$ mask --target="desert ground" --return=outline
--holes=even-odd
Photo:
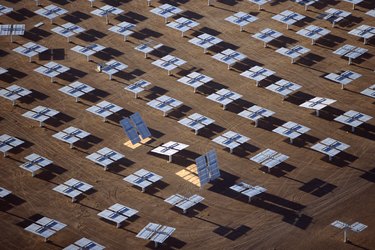
[[[0,249],[62,249],[84,236],[110,249],[143,249],[154,248],[154,243],[134,236],[150,222],[177,228],[171,237],[157,248],[164,249],[375,249],[375,164],[375,119],[369,120],[352,132],[350,127],[333,120],[350,109],[375,117],[374,99],[359,93],[375,83],[375,38],[363,45],[363,40],[347,33],[362,24],[375,26],[375,18],[365,13],[375,7],[375,1],[365,0],[353,10],[351,4],[344,1],[322,0],[305,10],[303,6],[288,0],[272,0],[259,11],[257,5],[246,1],[227,0],[211,1],[211,6],[201,0],[153,1],[148,8],[146,0],[109,0],[95,1],[92,8],[86,0],[40,0],[40,7],[34,1],[4,0],[0,4],[13,8],[13,12],[0,16],[1,24],[26,24],[24,36],[0,37],[0,67],[9,70],[0,76],[0,87],[4,88],[16,84],[31,90],[32,94],[19,100],[15,106],[8,100],[0,97],[0,133],[16,137],[26,142],[0,159],[0,186],[12,191],[12,195],[0,200]],[[221,177],[200,188],[176,174],[194,164],[196,157],[216,148]],[[124,145],[129,139],[119,124],[120,120],[138,111],[152,133],[151,140],[135,148]],[[153,14],[149,10],[168,2],[181,8],[182,12],[168,21],[184,16],[196,21],[200,24],[181,37],[180,32],[166,26],[162,17]],[[40,237],[23,229],[44,215],[68,225],[46,242]],[[100,219],[96,214],[117,202],[139,211],[136,216],[128,220],[119,228],[113,223]],[[75,202],[51,189],[72,177],[95,186],[93,191],[82,196]],[[267,174],[264,168],[248,159],[269,147],[290,157]],[[123,178],[143,168],[163,176],[162,180],[144,192],[128,183]],[[108,172],[85,157],[104,147],[108,147],[125,155],[125,159],[109,167]],[[311,149],[311,145],[328,137],[344,142],[351,147],[329,161],[327,156]],[[206,199],[185,214],[163,201],[169,196],[177,193],[187,196],[198,194]],[[70,150],[68,144],[55,139],[52,135],[72,125],[92,134]],[[229,129],[252,139],[232,152],[211,140]],[[35,177],[19,167],[30,153],[36,153],[54,162]],[[312,129],[292,142],[271,130],[288,121],[294,121]],[[162,112],[149,107],[146,102],[165,94],[183,102],[183,106],[163,117]],[[176,121],[196,112],[214,119],[215,123],[201,130],[198,135]],[[40,105],[58,110],[60,114],[40,127],[36,121],[22,117],[23,113]],[[103,100],[122,106],[123,110],[109,118],[107,122],[85,109]],[[226,110],[205,97],[224,87],[241,94],[242,98],[227,106]],[[259,126],[236,114],[255,104],[274,111],[274,116],[259,121]],[[277,94],[264,88],[279,79],[286,79],[303,87],[284,100]],[[166,157],[149,152],[169,140],[189,144],[188,148],[176,154],[170,164]],[[78,80],[93,87],[95,91],[82,97],[79,102],[57,89]],[[247,59],[236,64],[229,70],[226,65],[211,57],[228,47],[246,55]],[[166,71],[150,64],[169,53],[188,62],[168,76]],[[348,61],[331,52],[347,43],[369,50],[349,66]],[[194,93],[193,89],[176,81],[181,77],[196,71],[214,78]],[[229,187],[241,181],[268,189],[249,203],[246,196],[232,191]],[[70,67],[69,71],[55,78],[54,82],[33,70],[51,61]],[[239,75],[256,64],[277,72],[256,86],[255,82]],[[324,78],[325,74],[338,72],[350,70],[363,75],[341,90],[340,85]],[[369,227],[361,233],[348,232],[349,242],[343,243],[343,232],[329,225],[337,219],[350,224],[358,221]],[[296,34],[299,29],[311,24],[329,29],[331,33],[312,44],[309,39]],[[203,53],[203,49],[187,41],[203,32],[219,37],[223,42]],[[96,65],[113,59],[128,64],[128,68],[114,75],[111,81],[106,74],[96,72]],[[87,30],[68,41],[50,30],[69,21]],[[312,50],[291,65],[290,59],[275,52],[279,47],[288,47],[299,44]],[[12,50],[28,42],[35,42],[50,49],[31,60]],[[287,30],[285,25],[271,18],[284,10],[291,10],[307,17]],[[316,96],[338,100],[321,111],[319,118],[314,111],[298,106]],[[332,28],[331,23],[319,17],[330,7],[351,12],[351,16]],[[51,3],[66,9],[68,13],[54,19],[53,23],[33,12]],[[239,27],[223,19],[240,11],[256,16],[258,20],[245,26],[241,33]],[[271,28],[283,33],[282,37],[264,47],[262,42],[251,37],[255,33],[266,28]],[[86,57],[71,50],[76,45],[85,45],[95,43],[105,46],[105,50],[93,55],[87,63]],[[125,21],[135,24],[134,33],[125,42],[122,36],[108,30],[111,26]],[[109,22],[89,12],[107,4],[123,9],[122,15],[109,15]],[[151,39],[164,45],[146,58],[133,48]],[[141,79],[149,81],[153,84],[136,98],[123,88]],[[37,28],[33,26],[41,22],[45,23]]]

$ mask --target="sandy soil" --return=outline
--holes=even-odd
[[[55,19],[54,24],[32,12],[39,8],[31,1],[6,0],[0,3],[15,9],[13,13],[0,17],[0,23],[26,23],[27,33],[22,37],[14,37],[14,43],[9,43],[9,37],[0,37],[0,67],[8,69],[8,73],[0,76],[0,88],[16,84],[32,90],[33,94],[13,107],[9,101],[0,98],[0,132],[15,136],[27,142],[23,146],[10,152],[8,157],[0,159],[0,186],[12,191],[13,195],[0,203],[0,249],[61,249],[84,236],[112,249],[139,249],[152,248],[154,244],[134,237],[149,221],[175,227],[177,231],[160,248],[175,249],[375,249],[374,189],[375,173],[375,123],[372,119],[352,133],[349,128],[332,120],[337,116],[351,109],[375,116],[374,99],[361,95],[361,91],[374,83],[375,55],[375,38],[367,44],[346,32],[361,24],[375,25],[375,20],[364,13],[375,6],[375,2],[366,0],[353,11],[350,4],[342,1],[323,1],[307,11],[301,6],[289,1],[274,1],[259,13],[257,6],[244,1],[212,1],[213,6],[208,7],[206,1],[189,0],[171,1],[183,10],[182,14],[197,21],[201,24],[182,38],[178,31],[166,27],[162,18],[150,13],[145,1],[97,1],[94,5],[98,8],[106,3],[118,6],[125,12],[116,18],[110,17],[111,25],[127,20],[136,23],[135,33],[125,43],[122,37],[109,31],[104,19],[90,14],[92,10],[87,1],[40,1],[43,6],[54,3],[70,11],[67,15]],[[212,148],[217,150],[222,178],[200,189],[175,174],[194,163],[194,159]],[[238,74],[255,65],[262,65],[276,72],[270,81],[281,77],[304,86],[300,91],[282,102],[281,97],[265,89],[270,82],[262,82],[260,87]],[[153,133],[153,140],[146,145],[133,149],[123,146],[127,139],[118,123],[121,117],[139,111]],[[59,220],[69,226],[44,243],[42,239],[22,229],[41,216],[45,216]],[[139,210],[138,216],[117,229],[113,224],[99,219],[97,213],[115,203],[120,203]],[[70,178],[75,178],[94,185],[95,191],[75,203],[51,189]],[[143,167],[164,177],[161,183],[143,193],[122,180],[126,176]],[[249,158],[267,148],[271,148],[290,156],[286,163],[266,174]],[[103,147],[109,147],[124,154],[125,160],[105,171],[84,157]],[[330,162],[325,156],[310,149],[311,145],[327,137],[331,137],[349,144],[350,148]],[[203,204],[191,210],[185,215],[162,200],[177,192],[184,195],[199,194],[205,197]],[[212,142],[213,138],[227,130],[232,130],[252,138],[247,144],[235,150],[233,154]],[[74,125],[94,135],[72,150],[68,145],[53,138],[52,134]],[[292,144],[271,130],[286,121],[293,121],[312,128],[307,134]],[[184,106],[165,117],[145,104],[163,93],[185,102]],[[254,103],[277,112],[272,118],[262,121],[257,128],[236,114]],[[44,172],[34,177],[18,167],[33,152],[53,160],[54,164]],[[41,128],[35,121],[24,118],[21,114],[39,105],[58,109],[62,114]],[[178,123],[179,119],[196,111],[217,121],[198,135]],[[124,110],[104,124],[100,118],[84,110],[100,100],[106,100],[121,106]],[[57,90],[76,80],[89,84],[98,90],[76,104],[73,99]],[[171,140],[189,144],[189,148],[175,156],[172,163],[167,163],[166,158],[150,153],[150,149]],[[228,187],[239,181],[266,187],[268,192],[248,204],[245,196],[230,192]],[[229,88],[243,95],[242,99],[231,105],[226,110],[204,97],[222,88]],[[225,48],[233,48],[247,55],[248,59],[231,69],[210,57]],[[187,64],[170,76],[163,70],[153,66],[151,62],[169,53],[186,60]],[[192,89],[176,81],[179,77],[193,71],[199,71],[215,79],[194,93]],[[202,32],[216,35],[225,41],[207,54],[187,41]],[[351,44],[368,49],[368,53],[351,65],[331,52],[345,44]],[[33,71],[51,60],[72,68],[52,84],[49,79]],[[338,100],[332,106],[323,110],[320,117],[297,105],[314,96],[326,97]],[[351,70],[363,75],[343,90],[338,85],[322,78],[326,73]],[[337,219],[350,223],[361,221],[369,227],[360,234],[349,233],[350,244],[344,244],[342,232],[329,225]],[[331,24],[316,17],[330,7],[351,11],[353,16],[335,28],[331,28]],[[312,46],[309,40],[295,33],[309,23],[330,29],[332,33]],[[128,69],[109,80],[107,75],[95,73],[95,64],[115,59],[129,65]],[[33,62],[11,50],[29,41],[33,41],[52,49],[47,53],[33,58]],[[280,46],[300,44],[312,50],[292,66],[289,59],[274,52]],[[68,22],[76,23],[88,30],[67,43],[66,39],[52,32],[51,28]],[[284,25],[270,18],[287,8],[307,16],[305,20],[287,30]],[[241,9],[258,17],[257,21],[245,27],[244,33],[224,19]],[[106,46],[107,50],[92,57],[88,63],[85,57],[69,50],[77,44],[84,45],[94,42]],[[282,38],[265,48],[261,42],[249,36],[265,28],[273,28],[285,34]],[[140,79],[149,80],[154,85],[137,100],[122,88]],[[147,59],[133,48],[146,39],[152,39],[166,45]],[[38,29],[33,27],[38,22],[46,23]],[[153,1],[153,7],[166,1]]]

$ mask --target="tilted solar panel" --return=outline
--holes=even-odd
[[[138,112],[137,112],[130,116],[131,121],[132,120],[136,127],[142,138],[143,139],[150,137],[151,137],[151,133]]]
[[[120,125],[123,127],[124,131],[127,135],[132,143],[133,144],[139,143],[141,141],[137,133],[137,132],[131,124],[129,118],[125,118],[120,121]]]
[[[219,177],[220,177],[220,173],[217,160],[217,155],[215,150],[210,150],[206,155],[208,163],[208,169],[210,173],[210,180],[213,180]]]
[[[210,179],[209,176],[209,172],[208,172],[206,160],[204,155],[199,157],[194,161],[196,161],[198,176],[200,181],[200,185],[203,186],[203,185],[208,183]]]

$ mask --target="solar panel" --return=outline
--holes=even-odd
[[[264,5],[272,0],[249,0],[249,1],[258,5],[258,10],[262,10],[262,5]]]
[[[12,192],[2,187],[0,187],[0,198],[2,198],[2,199],[11,194]]]
[[[184,32],[185,32],[199,25],[199,23],[190,19],[183,17],[181,17],[176,20],[167,24],[168,27],[175,29],[181,32],[181,36],[184,37]]]
[[[73,127],[71,126],[53,135],[52,136],[57,139],[70,144],[70,148],[73,148],[73,144],[78,141],[90,135],[91,134],[87,132],[78,128]]]
[[[4,74],[8,72],[8,70],[1,67],[0,68],[0,75]]]
[[[220,89],[222,90],[218,90],[217,92],[210,95],[206,97],[206,98],[218,103],[222,105],[223,106],[223,110],[225,110],[227,105],[241,98],[243,96],[241,95],[228,89]]]
[[[162,226],[158,224],[152,223],[150,223],[138,233],[136,237],[146,239],[150,239],[154,234],[158,232],[157,230],[161,228]],[[156,248],[156,244],[155,242],[155,246]]]
[[[195,113],[178,121],[178,123],[179,123],[195,131],[195,134],[198,134],[198,131],[203,128],[215,122],[216,121],[212,119],[197,113]]]
[[[5,15],[13,11],[13,8],[8,7],[0,4],[0,16]]]
[[[306,133],[311,129],[307,127],[297,123],[290,121],[272,130],[274,132],[286,137],[290,139],[290,143],[293,143],[293,140],[305,133]]]
[[[291,63],[293,64],[297,58],[311,51],[307,48],[300,45],[297,45],[290,48],[283,47],[276,50],[276,52],[280,54],[288,57],[291,58]]]
[[[152,107],[163,112],[163,116],[166,116],[168,112],[172,111],[172,110],[177,108],[183,105],[183,102],[180,101],[174,98],[170,97],[166,95],[164,95],[148,102],[147,105]]]
[[[150,223],[144,227],[135,237],[149,240],[154,241],[155,245],[155,247],[157,247],[159,243],[163,243],[175,230],[175,228],[166,226],[161,226],[163,225],[152,223]]]
[[[252,35],[252,37],[261,41],[263,41],[264,45],[264,47],[267,47],[267,44],[276,39],[282,36],[283,34],[275,30],[268,28],[266,28],[261,31],[256,33],[257,34]]]
[[[336,23],[337,23],[343,20],[347,17],[351,15],[351,13],[346,11],[333,8],[331,8],[325,11],[325,13],[326,13],[323,18],[324,19],[332,23],[332,27],[334,27]]]
[[[164,226],[162,226],[159,232],[155,234],[155,235],[151,237],[151,241],[152,240],[156,243],[163,243],[175,230],[175,228]]]
[[[24,35],[25,29],[25,24],[1,24],[0,27],[0,36],[10,36],[11,42],[13,42],[13,36],[20,36]]]
[[[65,250],[84,250],[88,249],[93,250],[104,250],[105,248],[105,247],[96,242],[93,241],[84,237],[70,245],[62,249]]]
[[[122,9],[109,5],[105,5],[90,12],[93,14],[101,17],[105,17],[106,21],[106,24],[109,24],[109,14],[118,15],[124,12]]]
[[[25,30],[25,24],[4,24],[0,25],[0,36],[8,36],[19,35],[23,35]]]
[[[48,228],[53,230],[57,232],[58,231],[66,227],[66,225],[62,223],[52,219],[45,217],[43,217],[35,222],[35,223],[44,227],[44,228]]]
[[[71,187],[63,184],[61,184],[53,188],[53,190],[71,198],[72,199],[72,203],[76,201],[77,197],[81,195],[82,193],[82,192]]]
[[[137,112],[130,116],[130,120],[129,118],[124,118],[124,119],[120,121],[120,123],[124,130],[127,135],[131,141],[133,145],[140,142],[141,141],[140,137],[140,135],[142,139],[145,139],[151,137],[151,133],[138,112]]]
[[[151,137],[151,133],[138,112],[136,112],[130,116],[131,121],[132,120],[136,127],[139,133],[142,138],[143,139],[147,139],[145,138]]]
[[[193,72],[189,74],[177,80],[177,81],[189,86],[193,87],[195,93],[197,88],[213,80],[213,78],[197,72]]]
[[[172,156],[182,150],[188,147],[189,147],[189,145],[177,142],[171,141],[164,143],[164,144],[153,149],[150,151],[152,152],[163,155],[167,155],[169,158],[168,162],[171,162],[172,160]]]
[[[46,76],[51,78],[51,83],[53,82],[53,78],[69,70],[70,70],[70,68],[57,63],[50,61],[52,62],[46,63],[46,64],[35,69],[33,70],[35,71]]]
[[[140,80],[136,82],[125,87],[124,89],[129,91],[135,94],[135,98],[138,98],[138,94],[142,92],[152,83],[145,80]]]
[[[200,185],[201,187],[209,182],[214,180],[220,177],[220,172],[217,158],[216,151],[212,149],[207,153],[195,159],[199,181],[200,181]]]
[[[360,25],[362,26],[357,27],[354,29],[348,32],[349,34],[354,35],[358,37],[360,37],[364,39],[364,44],[367,44],[367,41],[373,37],[375,36],[375,26],[364,25]]]
[[[260,186],[254,186],[247,184],[243,182],[240,182],[230,187],[231,190],[241,193],[247,196],[248,196],[248,202],[251,202],[251,198],[260,194],[267,191],[267,189]]]
[[[238,183],[230,187],[230,189],[235,191],[237,192],[241,192],[252,187],[252,186],[246,183],[242,182],[241,182],[239,183]]]
[[[108,75],[109,75],[109,80],[113,79],[112,78],[112,75],[118,72],[127,68],[128,68],[128,65],[125,64],[115,60],[109,60],[111,61],[107,62],[102,66],[101,71],[102,72]]]
[[[115,104],[105,101],[101,101],[101,102],[94,105],[86,109],[88,111],[103,118],[103,121],[106,122],[108,117],[114,114],[115,114],[121,110],[123,108]]]
[[[233,153],[233,149],[245,143],[251,139],[247,137],[238,133],[232,131],[228,131],[223,134],[213,139],[212,141],[218,144],[230,149],[230,153]]]
[[[272,111],[262,107],[255,105],[252,106],[244,110],[237,114],[240,116],[255,122],[255,127],[259,126],[258,125],[258,121],[263,118],[266,118],[271,116],[276,113]]]
[[[272,16],[272,19],[276,20],[285,24],[286,24],[287,29],[289,29],[289,25],[291,25],[305,18],[305,16],[289,10],[286,10],[274,16]]]
[[[313,149],[329,156],[329,160],[331,161],[334,156],[345,150],[350,147],[350,146],[344,143],[331,138],[327,138],[323,140],[312,146],[310,147]]]
[[[347,44],[343,46],[334,51],[333,53],[344,57],[347,57],[349,61],[348,64],[350,65],[352,62],[352,60],[357,58],[361,56],[367,52],[369,50],[351,45]]]
[[[375,17],[375,9],[374,9],[367,11],[366,14],[372,17]]]
[[[142,190],[142,192],[144,192],[146,187],[150,186],[153,183],[146,179],[133,174],[131,174],[123,179],[123,180],[128,182],[132,184],[141,188]]]
[[[217,60],[226,64],[227,64],[228,71],[229,70],[231,66],[238,62],[242,61],[247,58],[247,56],[241,53],[231,49],[226,49],[212,56],[212,58],[216,59]]]
[[[257,20],[258,18],[254,16],[244,12],[238,12],[232,15],[224,19],[236,25],[240,26],[240,31],[243,31],[243,27],[248,24],[253,22]]]
[[[339,229],[343,229],[349,227],[349,225],[345,223],[338,220],[337,220],[333,222],[332,221],[331,225]]]
[[[354,5],[352,6],[353,10],[355,9],[355,5],[360,3],[364,1],[362,0],[343,0],[346,2],[351,3]]]
[[[141,169],[132,174],[127,176],[128,177],[123,178],[123,180],[128,182],[132,184],[133,185],[140,187],[142,190],[142,192],[145,192],[145,188],[162,179],[163,177],[152,172],[144,169]]]
[[[77,81],[76,81],[72,83],[59,89],[59,91],[60,91],[70,96],[75,97],[75,101],[78,102],[79,98],[80,97],[95,90],[96,89],[84,83]]]
[[[315,97],[310,100],[303,103],[298,106],[302,107],[316,110],[316,115],[319,116],[319,111],[327,106],[336,102],[337,101],[332,99],[320,97]]]
[[[320,0],[292,0],[295,2],[299,4],[304,6],[305,7],[305,11],[309,10],[308,9],[308,6],[313,5],[313,4],[318,2]]]
[[[268,190],[264,188],[259,186],[255,186],[255,187],[250,188],[244,191],[242,191],[242,195],[243,194],[249,197],[249,203],[251,200],[251,198],[262,193],[267,191]]]
[[[368,226],[359,222],[354,222],[356,223],[353,223],[350,227],[351,230],[358,233],[359,232],[360,232],[367,228]]]
[[[6,153],[12,149],[24,143],[25,142],[15,137],[7,135],[8,134],[2,134],[0,137],[0,152],[3,152],[3,156],[6,157]]]
[[[17,100],[24,96],[26,96],[32,93],[31,91],[27,89],[14,84],[4,89],[1,89],[0,92],[0,96],[11,101],[13,106],[15,105]]]
[[[173,16],[183,11],[179,8],[175,6],[168,4],[164,4],[151,10],[149,11],[155,14],[164,18],[166,24],[168,22],[168,18]]]
[[[127,41],[127,37],[132,34],[134,33],[133,28],[137,27],[136,26],[136,25],[125,21],[123,22],[122,22],[113,26],[108,29],[109,30],[113,32],[124,36],[124,41]]]
[[[217,155],[215,150],[211,150],[207,153],[206,158],[207,156],[208,167],[210,174],[210,180],[212,180],[216,179],[220,177],[220,173],[218,164]]]
[[[66,227],[67,225],[56,220],[48,218],[49,217],[43,217],[25,228],[23,229],[37,235],[43,237],[45,242],[47,242],[48,238],[52,236],[59,231]]]
[[[25,44],[18,47],[12,50],[22,55],[29,57],[29,62],[31,62],[32,57],[44,52],[45,51],[49,49],[43,46],[32,42],[29,42]]]
[[[371,85],[371,86],[367,88],[362,91],[361,90],[361,94],[374,98],[375,98],[375,84]]]
[[[68,11],[62,8],[52,4],[42,8],[35,11],[34,12],[39,15],[44,17],[50,19],[50,22],[53,23],[53,19],[61,15],[68,13]]]
[[[50,30],[58,34],[67,38],[67,42],[69,43],[72,36],[76,35],[85,31],[86,29],[83,28],[75,24],[69,22],[59,26],[58,26]]]
[[[51,108],[49,108],[42,106],[38,106],[27,112],[21,115],[23,116],[30,119],[35,120],[39,122],[40,127],[42,127],[44,122],[49,119],[54,117],[55,116],[60,113],[60,112]]]
[[[372,119],[372,117],[368,115],[352,110],[350,110],[339,116],[334,119],[334,120],[350,126],[352,127],[352,132],[354,132],[355,128],[359,126],[363,123],[367,122],[368,120]]]
[[[64,185],[68,186],[77,190],[81,192],[86,192],[93,188],[93,186],[82,181],[73,178],[69,179],[69,180],[64,182]]]
[[[117,203],[106,209],[96,214],[102,218],[112,221],[116,223],[116,227],[119,228],[121,225],[121,223],[134,215],[138,213],[138,211],[129,207]]]
[[[368,226],[359,222],[356,222],[350,225],[341,221],[337,220],[333,222],[332,221],[331,225],[339,229],[344,230],[344,242],[347,242],[347,230],[349,229],[354,232],[358,233],[366,229]]]
[[[54,162],[50,160],[37,154],[33,153],[25,157],[25,159],[28,161],[23,164],[19,166],[21,168],[32,173],[32,177],[34,177],[36,173],[43,169],[47,166],[53,163]]]
[[[89,3],[90,1],[90,7],[93,8],[93,3],[97,0],[88,0]]]
[[[288,81],[284,79],[281,79],[276,82],[269,85],[265,88],[267,89],[278,94],[282,95],[283,99],[283,100],[291,94],[302,88],[302,86],[292,82]]]
[[[267,167],[268,172],[273,168],[283,162],[289,158],[289,156],[279,153],[277,151],[270,149],[266,149],[260,153],[250,158],[250,160],[262,165],[263,166]]]
[[[187,209],[188,209],[204,200],[204,198],[200,196],[195,194],[190,197],[186,197],[182,195],[178,194],[175,194],[165,199],[164,201],[167,202],[167,203],[180,208],[183,210],[183,213],[186,213]]]
[[[222,39],[216,37],[206,33],[204,33],[200,35],[189,40],[189,43],[191,43],[204,49],[204,53],[207,53],[207,49],[208,49],[222,42]]]
[[[318,26],[312,25],[310,25],[296,32],[298,34],[311,39],[311,44],[314,45],[316,40],[330,33],[331,31],[327,29]]]
[[[120,160],[121,159],[125,157],[124,155],[118,152],[107,147],[105,147],[85,157],[88,159],[102,166],[103,166],[105,171],[107,170],[109,165]]]
[[[206,184],[210,181],[210,178],[207,164],[205,155],[203,155],[195,159],[197,167],[197,171],[200,182],[201,187],[202,186]]]
[[[164,45],[161,43],[156,43],[158,42],[151,40],[149,40],[146,42],[136,46],[135,49],[136,50],[144,53],[144,57],[147,58],[147,55],[153,51],[158,49]]]
[[[170,75],[172,70],[177,68],[185,64],[187,62],[177,57],[171,55],[167,55],[151,63],[154,65],[165,70],[167,70],[168,74],[169,75]]]
[[[275,74],[275,72],[266,68],[258,66],[255,66],[241,73],[240,75],[250,79],[255,80],[256,84],[256,86],[259,86],[259,82],[274,74]]]
[[[182,201],[184,201],[186,198],[187,200],[187,198],[179,194],[174,194],[176,195],[173,195],[164,200],[166,202],[172,205],[175,205]]]
[[[71,48],[71,50],[77,52],[77,53],[85,55],[87,59],[87,61],[90,61],[90,56],[105,49],[105,47],[101,45],[97,44],[90,44],[85,46],[77,45],[75,47]]]
[[[96,15],[101,16],[105,16],[111,14],[118,15],[124,12],[123,10],[113,6],[109,5],[106,5],[99,8],[97,9],[100,11],[95,12]]]

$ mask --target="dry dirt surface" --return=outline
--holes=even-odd
[[[275,0],[263,6],[264,10],[249,2],[232,0],[211,1],[212,7],[202,0],[153,1],[149,8],[146,0],[109,0],[95,1],[93,9],[86,0],[40,0],[40,6],[29,0],[3,0],[0,4],[13,8],[13,12],[0,16],[1,24],[25,23],[26,29],[24,36],[14,36],[12,44],[7,36],[0,37],[0,67],[7,69],[7,73],[0,75],[0,88],[16,84],[31,90],[33,94],[19,100],[15,106],[8,100],[0,97],[0,133],[17,137],[26,142],[0,159],[0,186],[13,192],[0,203],[0,249],[62,249],[84,236],[110,249],[145,249],[154,247],[154,243],[134,237],[147,223],[152,222],[176,228],[176,232],[158,248],[166,249],[375,249],[375,187],[375,118],[361,125],[352,133],[349,127],[333,120],[350,109],[375,117],[374,99],[359,93],[375,83],[375,38],[364,45],[363,40],[347,33],[362,24],[375,26],[375,19],[365,13],[375,7],[374,0],[365,0],[353,10],[351,4],[344,1],[322,0],[305,10],[303,6],[289,0]],[[215,148],[221,172],[220,178],[200,188],[175,174],[195,163],[195,158]],[[123,118],[139,111],[154,136],[151,141],[134,149],[124,146],[128,139],[118,122]],[[183,12],[168,21],[184,16],[200,23],[181,38],[180,32],[166,26],[162,17],[152,14],[150,10],[167,2],[181,8]],[[41,237],[28,232],[23,229],[43,215],[67,224],[66,228],[54,235],[45,243]],[[138,210],[138,214],[117,228],[113,223],[101,219],[96,215],[116,202]],[[94,191],[80,197],[76,203],[51,189],[71,178],[81,180],[94,186]],[[162,181],[142,192],[122,179],[143,167],[164,177]],[[285,162],[267,173],[260,166],[248,159],[269,147],[290,157]],[[109,167],[108,172],[85,157],[104,147],[108,147],[125,155],[125,159]],[[329,161],[328,157],[309,148],[314,144],[328,137],[350,144],[349,148]],[[169,196],[177,193],[187,196],[198,194],[204,197],[204,201],[184,214],[163,201]],[[211,140],[230,129],[252,139],[231,153]],[[89,132],[91,136],[70,150],[69,145],[52,137],[56,133],[70,126],[74,126]],[[288,121],[294,121],[312,129],[293,143],[271,130]],[[38,153],[54,162],[35,177],[19,167],[30,153]],[[163,117],[162,113],[148,106],[146,102],[165,94],[183,102],[183,106]],[[196,112],[214,119],[215,123],[200,131],[198,135],[176,121]],[[273,116],[260,122],[258,127],[236,114],[255,104],[276,112]],[[21,115],[39,105],[55,109],[62,112],[43,126]],[[285,79],[301,85],[301,89],[285,100],[264,87],[279,79]],[[77,102],[57,89],[78,80],[97,89]],[[173,157],[173,163],[167,163],[167,158],[149,152],[154,148],[171,140],[191,145]],[[228,88],[242,95],[241,99],[229,105],[226,110],[205,97],[222,88]],[[103,100],[122,106],[122,111],[105,121],[85,109]],[[267,192],[248,203],[246,196],[230,191],[229,186],[241,181],[266,188]],[[227,70],[228,66],[210,57],[228,47],[246,55],[247,59]],[[215,79],[193,92],[192,88],[177,82],[179,78],[195,70]],[[150,63],[168,53],[188,62],[168,76],[167,72]],[[51,83],[49,78],[33,71],[51,60],[71,68]],[[369,50],[349,66],[346,58],[341,58],[331,52],[348,43]],[[255,87],[255,82],[239,75],[256,64],[277,72]],[[203,32],[222,38],[222,42],[204,54],[202,49],[187,41]],[[301,103],[315,96],[330,98],[338,101],[323,110],[318,118],[312,110],[299,107]],[[107,75],[95,71],[96,64],[116,59],[130,66],[109,80]],[[369,226],[361,233],[349,232],[349,243],[343,243],[343,232],[329,225],[337,219],[350,224],[359,221]],[[311,24],[327,28],[332,32],[312,45],[310,40],[297,34],[299,29]],[[323,78],[327,74],[343,71],[350,70],[363,75],[341,90],[340,85]],[[278,48],[300,44],[312,50],[292,65],[290,59],[275,52]],[[32,58],[32,62],[12,49],[29,42],[34,42],[47,47],[48,51]],[[68,22],[74,23],[86,29],[82,34],[72,37],[70,42],[50,29]],[[285,25],[271,18],[285,9],[305,15],[305,19],[286,29]],[[335,26],[319,17],[329,8],[343,9],[352,13],[350,17]],[[223,19],[239,11],[243,11],[256,16],[258,20],[244,27],[241,33],[239,27]],[[266,27],[283,33],[282,37],[264,48],[262,42],[250,37]],[[51,22],[47,19],[34,13],[38,9],[53,3],[69,11]],[[75,45],[85,45],[96,43],[106,47],[105,51],[95,54],[88,63],[85,57],[71,50]],[[123,37],[108,30],[111,26],[126,21],[136,24],[135,31],[125,42]],[[116,6],[125,12],[117,16],[110,15],[108,25],[104,19],[89,12],[107,4]],[[136,99],[124,87],[142,78],[153,84]],[[133,48],[149,39],[165,45],[147,57]],[[37,29],[33,26],[40,22],[45,23]]]

